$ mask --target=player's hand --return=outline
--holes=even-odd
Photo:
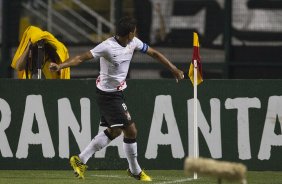
[[[172,72],[176,80],[177,83],[178,81],[184,79],[184,75],[183,71],[180,70],[176,68],[175,69],[174,68]]]
[[[50,63],[49,70],[52,72],[56,72],[60,70],[60,68],[58,64],[54,63]]]

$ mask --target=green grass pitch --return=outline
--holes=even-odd
[[[127,176],[126,172],[121,170],[95,170],[87,171],[86,175],[84,180],[80,180],[75,178],[71,170],[30,170],[0,170],[0,184],[96,184],[121,184],[140,183],[144,183]],[[203,184],[217,184],[217,179],[208,177],[200,176],[197,180],[193,180],[191,176],[185,176],[182,170],[150,170],[146,171],[153,179],[152,184],[172,184],[176,183]],[[249,171],[247,175],[248,183],[251,184],[282,184],[282,172],[253,172]],[[222,183],[231,183],[223,180]]]

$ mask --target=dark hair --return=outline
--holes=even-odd
[[[47,60],[51,60],[53,62],[59,63],[60,61],[60,59],[57,53],[55,48],[50,44],[46,42],[44,44],[44,53],[45,51],[44,55],[45,59],[44,63]],[[36,61],[38,56],[38,48],[37,44],[33,44],[31,47],[32,51],[32,57],[34,61]]]
[[[39,63],[37,62],[38,60],[38,54],[39,56],[38,49],[38,42],[35,43],[31,45],[29,49],[31,50],[31,64],[28,64],[29,70],[33,71],[34,72],[36,71],[38,67],[43,68],[44,65],[47,60],[49,60],[53,62],[60,63],[60,59],[57,53],[55,48],[50,44],[46,42],[44,42],[44,57],[41,63],[42,65],[43,66],[38,66]]]
[[[121,36],[125,36],[129,34],[130,32],[134,32],[134,31],[136,27],[136,20],[134,18],[130,17],[125,17],[121,18],[117,23],[116,28],[116,35]]]
[[[56,51],[56,50],[51,44],[47,43],[45,45],[45,59],[47,60],[51,60],[53,62],[60,63],[60,59]]]

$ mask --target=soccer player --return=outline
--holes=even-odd
[[[78,178],[84,178],[84,174],[87,167],[86,164],[89,158],[96,152],[102,149],[123,132],[124,136],[123,142],[123,146],[129,166],[127,173],[131,176],[138,180],[145,181],[151,181],[151,177],[149,176],[141,169],[137,160],[137,145],[136,141],[137,131],[134,121],[132,120],[124,100],[123,90],[127,87],[125,79],[127,75],[132,56],[135,50],[145,53],[154,58],[167,67],[173,74],[177,81],[184,78],[183,72],[177,68],[163,55],[135,37],[136,31],[136,22],[133,18],[127,17],[123,17],[118,22],[116,26],[116,35],[102,42],[91,50],[69,59],[65,62],[59,64],[51,63],[50,68],[51,71],[58,71],[64,68],[77,65],[89,59],[100,59],[100,74],[96,81],[97,91],[97,101],[101,117],[100,125],[108,127],[105,131],[98,133],[85,149],[77,156],[73,156],[70,158],[70,162]]]

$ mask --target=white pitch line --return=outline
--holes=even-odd
[[[92,175],[90,176],[99,177],[111,178],[115,178],[124,179],[128,178],[130,177],[126,177],[119,175]]]
[[[155,183],[156,184],[169,184],[178,183],[182,183],[187,181],[191,181],[194,179],[192,178],[186,178],[184,179],[175,180],[171,181],[171,179],[170,181],[166,181]],[[111,178],[126,179],[130,179],[130,177],[127,177],[119,175],[90,175],[96,177]],[[170,179],[168,179],[166,179],[168,180]]]
[[[176,183],[180,183],[188,181],[192,181],[194,179],[192,178],[186,178],[188,179],[183,179],[171,181],[167,181],[156,183],[154,184],[169,184]]]

